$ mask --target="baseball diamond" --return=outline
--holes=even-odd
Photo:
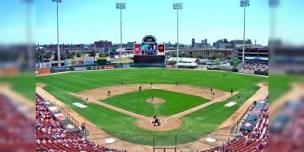
[[[249,100],[258,94],[260,98],[266,97],[267,92],[258,92],[266,86],[257,84],[266,83],[267,78],[258,76],[238,74],[228,72],[185,70],[144,68],[138,69],[125,69],[92,71],[80,72],[71,72],[37,77],[38,85],[37,93],[48,100],[56,102],[61,102],[69,109],[76,112],[79,116],[79,120],[85,119],[98,129],[102,130],[105,137],[113,137],[130,144],[141,145],[153,145],[153,138],[157,140],[157,144],[167,146],[178,144],[189,144],[194,143],[204,137],[210,135],[220,129],[220,125],[230,118],[233,114]],[[164,102],[160,104],[152,104],[144,101],[151,98],[162,99]],[[161,125],[154,127],[152,121],[152,116],[156,116],[160,119]],[[85,108],[81,108],[72,104],[77,102],[88,106]],[[235,101],[236,105],[229,107],[225,106],[228,102]],[[102,139],[94,138],[92,134],[92,140],[102,144]],[[231,118],[231,122],[227,125],[231,127],[237,121]],[[177,135],[177,141],[172,140]],[[229,94],[232,89],[234,94]],[[107,91],[111,92],[110,96]]]

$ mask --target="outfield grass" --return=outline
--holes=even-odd
[[[139,114],[150,117],[155,115],[160,116],[169,116],[186,110],[199,105],[207,102],[209,100],[196,96],[195,96],[179,93],[164,90],[154,89],[147,89],[149,90],[144,90],[140,92],[136,91],[137,92],[128,93],[111,97],[105,100],[105,102],[111,105]],[[160,98],[165,100],[165,103],[159,104],[154,104],[148,103],[144,100],[151,98],[152,95],[156,98]]]
[[[187,84],[197,86],[219,89],[230,92],[231,89],[237,90],[259,82],[268,80],[264,77],[260,77],[249,75],[245,75],[227,72],[207,71],[184,70],[166,69],[123,69],[119,70],[109,70],[97,71],[79,72],[75,72],[60,74],[56,74],[47,76],[43,76],[37,77],[37,81],[47,84],[51,84],[46,87],[54,87],[63,89],[70,92],[77,92],[90,89],[97,88],[103,86],[107,86],[120,85],[122,81],[126,84],[145,83],[151,83],[149,82],[157,83],[176,84],[177,80],[182,84]]]
[[[277,74],[271,74],[269,77],[269,95],[270,99],[269,101],[271,104],[275,102],[276,100],[282,96],[291,89],[291,85],[292,83],[296,83],[300,82],[303,83],[304,81],[304,77],[301,75],[295,75]]]
[[[35,89],[35,79],[34,74],[28,73],[23,73],[23,74],[12,76],[0,76],[0,83],[7,84],[11,87],[11,89],[22,95],[28,99],[30,100],[28,101],[34,101]]]
[[[266,78],[247,75],[243,75],[232,73],[226,73],[224,77],[222,72],[200,71],[182,70],[148,69],[130,69],[126,70],[113,70],[101,71],[77,72],[54,75],[39,77],[37,77],[37,81],[46,84],[46,90],[64,102],[73,109],[96,125],[98,127],[115,137],[120,139],[139,144],[152,145],[154,135],[157,145],[170,145],[174,144],[174,138],[177,134],[177,140],[178,144],[187,143],[195,140],[212,132],[239,107],[245,101],[254,94],[254,93],[258,88],[255,84],[262,81],[266,81]],[[165,132],[154,132],[142,129],[134,125],[136,119],[131,117],[94,104],[89,104],[87,109],[81,109],[71,103],[78,101],[83,102],[68,94],[71,92],[76,92],[103,86],[120,85],[122,79],[126,84],[139,83],[165,83],[174,84],[178,81],[184,84],[205,87],[210,87],[223,90],[228,91],[232,88],[239,93],[240,99],[237,105],[230,108],[223,106],[229,101],[236,100],[236,95],[226,101],[221,103],[216,103],[188,115],[181,118],[182,124],[180,128]]]

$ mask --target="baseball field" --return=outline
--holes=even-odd
[[[263,77],[226,72],[208,71],[189,70],[159,69],[139,69],[106,70],[98,71],[73,72],[36,77],[37,83],[43,84],[45,90],[63,102],[72,109],[91,122],[97,127],[114,137],[131,143],[149,145],[153,145],[153,138],[157,140],[157,144],[168,145],[188,143],[196,140],[213,132],[243,104],[248,99],[260,88],[256,85],[262,82],[267,83],[267,78]],[[155,114],[164,122],[162,128],[153,127],[149,122]],[[229,107],[223,106],[232,101],[236,101],[236,105]],[[73,104],[77,102],[88,107],[82,108]],[[139,87],[143,88],[140,92]]]
[[[292,89],[292,84],[295,83],[303,83],[304,81],[304,80],[303,76],[299,75],[291,75],[275,74],[271,74],[269,77],[269,94],[270,100],[268,101],[272,104],[279,98],[287,92]]]
[[[11,89],[27,98],[30,101],[34,102],[35,86],[35,78],[34,74],[30,73],[23,73],[23,74],[12,76],[0,76],[0,88],[2,84],[3,85],[6,85],[10,87]]]

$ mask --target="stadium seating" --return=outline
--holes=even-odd
[[[70,133],[65,130],[60,124],[49,110],[43,103],[43,99],[37,96],[36,99],[36,151],[83,151],[106,152],[119,152],[118,150],[112,149],[107,148],[96,144],[82,137],[77,133]],[[232,140],[228,141],[224,145],[205,151],[208,152],[222,152],[231,151],[235,152],[239,151],[246,152],[256,152],[265,150],[269,143],[269,131],[268,122],[269,124],[268,115],[268,104],[267,100],[265,100],[253,105],[249,111],[247,116],[253,113],[257,115],[258,119],[252,124],[255,124],[253,130],[243,133],[241,129],[238,136]],[[243,121],[242,125],[245,124],[246,118]]]
[[[273,151],[280,152],[287,151],[294,152],[303,151],[304,147],[304,120],[303,122],[304,114],[304,99],[300,99],[302,100],[287,103],[282,109],[278,115],[272,120],[270,127],[271,138],[270,139],[270,145],[271,146],[267,147],[267,151]]]
[[[33,125],[34,127],[34,121],[25,116],[22,112],[18,107],[17,105],[16,105],[8,98],[6,96],[0,95],[0,108],[1,106],[0,115],[0,151],[4,151],[8,152],[13,151],[33,151],[34,147],[34,139],[33,141],[34,136],[33,136],[35,131]]]
[[[241,70],[250,70],[260,72],[268,72],[269,66],[267,64],[263,63],[257,63],[252,62],[248,63],[240,64],[237,68]]]
[[[268,115],[268,107],[267,98],[266,100],[261,102],[266,103],[261,110],[261,114],[260,114],[256,124],[251,132],[242,132],[242,130],[240,130],[240,132],[238,136],[232,140],[228,141],[224,144],[222,146],[216,147],[212,149],[204,151],[205,152],[256,152],[265,151],[266,148],[269,144],[269,131],[268,122],[269,124]],[[247,113],[250,113],[256,110],[260,104],[255,104],[257,105],[253,105],[253,108]],[[245,117],[244,122],[247,121]]]
[[[76,152],[80,151],[85,152],[123,152],[117,150],[104,147],[96,144],[82,137],[77,133],[70,133],[65,130],[60,124],[49,110],[43,103],[43,99],[37,96],[36,97],[36,151],[46,151],[51,152],[55,151],[68,152]]]

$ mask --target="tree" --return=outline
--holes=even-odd
[[[76,55],[77,57],[81,57],[81,53],[77,53]]]
[[[230,59],[230,64],[234,67],[235,67],[241,63],[241,60],[237,57],[232,57],[231,61]]]
[[[213,60],[217,59],[217,57],[214,53],[210,58]]]
[[[43,59],[47,59],[49,61],[52,56],[53,53],[51,52],[47,52],[43,53],[42,57],[43,55]]]
[[[106,57],[108,55],[101,53],[100,52],[98,56],[101,57]]]
[[[93,48],[93,50],[89,52],[89,56],[92,57],[94,57],[94,65],[96,65],[96,52]]]
[[[96,52],[97,51],[93,50],[89,52],[89,56],[91,57],[95,57],[96,56]]]
[[[70,59],[74,57],[75,53],[68,50],[66,52],[67,59]]]
[[[107,62],[106,59],[97,59],[96,64],[99,65],[106,65]]]

